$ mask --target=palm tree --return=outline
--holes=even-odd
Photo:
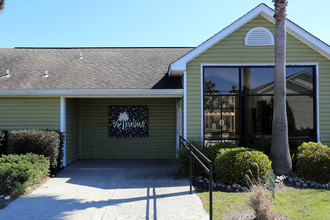
[[[4,8],[5,0],[0,0],[0,12],[2,12]]]
[[[289,149],[288,136],[288,127],[286,109],[286,49],[286,12],[287,0],[273,0],[275,8],[275,64],[274,87],[274,107],[272,129],[272,141],[270,157],[273,163],[273,168],[276,174],[281,175],[286,174],[290,174],[292,170],[292,163]]]

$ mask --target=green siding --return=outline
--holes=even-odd
[[[189,139],[201,139],[201,107],[201,63],[235,64],[248,63],[274,63],[274,46],[244,46],[246,33],[252,28],[260,26],[267,28],[274,34],[274,24],[262,17],[263,16],[259,16],[254,19],[237,30],[195,58],[187,64],[187,135]],[[326,144],[330,144],[330,87],[330,64],[329,59],[321,55],[288,33],[287,38],[287,63],[319,63],[319,79],[320,131],[320,140]]]
[[[0,129],[7,130],[23,129],[27,128],[29,129],[33,128],[40,129],[47,129],[60,130],[60,98],[29,98],[21,97],[17,98],[7,97],[5,98],[0,98]]]
[[[79,109],[79,99],[74,99],[68,98],[66,101],[66,159],[67,165],[74,161],[79,159],[79,145],[80,139],[79,134],[80,130],[79,115],[80,114]]]
[[[152,98],[148,99],[136,98],[134,99],[126,98],[120,99],[80,99],[81,128],[81,155],[82,159],[91,159],[95,158],[100,159],[174,159],[176,151],[176,99],[172,98]],[[149,138],[120,138],[108,137],[108,105],[149,105]]]

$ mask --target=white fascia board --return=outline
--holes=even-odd
[[[49,97],[56,97],[61,96],[73,98],[92,97],[183,97],[184,91],[183,89],[151,89],[141,90],[137,89],[125,90],[99,89],[67,89],[63,90],[0,90],[0,97],[10,97],[17,96],[21,97],[23,96],[27,97],[29,96],[36,97],[34,96]]]
[[[263,16],[265,18],[271,22],[275,23],[274,15],[275,11],[263,4],[261,4],[246,14],[224,29],[219,32],[187,54],[170,65],[170,70],[169,75],[171,75],[171,72],[177,71],[177,72],[181,71],[183,73],[186,69],[186,64],[209,48],[223,39],[233,32],[259,15]],[[287,32],[295,37],[322,55],[329,59],[330,59],[330,46],[320,40],[291,21],[287,19]]]
[[[273,16],[274,15],[274,11],[265,5],[261,4],[246,14],[227,27],[216,34],[187,54],[170,65],[170,70],[173,71],[185,71],[186,69],[186,63],[193,59],[197,56],[202,53],[209,48],[226,37],[233,32],[238,29],[242,26],[250,21],[260,14],[263,13],[269,14],[269,16]]]
[[[287,21],[287,32],[296,38],[300,40],[307,45],[322,55],[329,59],[330,59],[330,46],[325,43],[294,23],[292,21],[288,20]]]

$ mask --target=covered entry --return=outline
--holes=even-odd
[[[176,154],[177,124],[177,104],[181,98],[66,98],[66,152],[67,164],[79,159],[174,159]],[[146,134],[135,137],[129,137],[117,136],[109,134],[109,118],[112,114],[110,106],[146,106],[148,113],[146,120],[148,124]]]

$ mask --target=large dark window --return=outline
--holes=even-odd
[[[219,142],[228,141],[247,146],[262,139],[271,140],[272,128],[273,100],[274,84],[274,67],[253,67],[249,66],[235,67],[228,67],[208,66],[203,68],[204,78],[204,138],[206,142]],[[311,66],[287,66],[286,71],[287,75],[286,79],[287,91],[287,112],[289,137],[290,141],[303,141],[316,140],[316,130],[315,71],[315,67]]]

